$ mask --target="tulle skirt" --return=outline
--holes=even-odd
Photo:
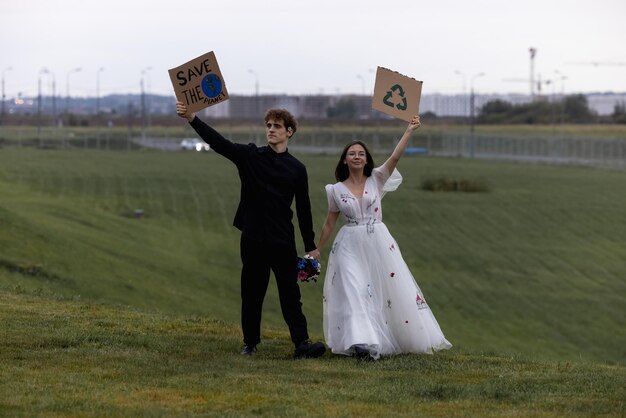
[[[405,353],[431,353],[435,350],[450,349],[452,345],[445,338],[421,291],[403,259],[399,247],[383,223],[377,223],[373,225],[343,226],[338,233],[330,253],[324,284],[324,336],[329,347],[334,354],[353,355],[356,347],[367,350],[375,360],[382,355]]]

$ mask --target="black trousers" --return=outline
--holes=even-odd
[[[269,284],[270,270],[274,272],[277,284],[282,315],[289,328],[292,342],[296,345],[309,339],[306,319],[302,311],[302,307],[300,290],[297,280],[297,254],[295,245],[283,245],[252,240],[242,235],[240,243],[241,257],[243,265],[241,276],[241,295],[242,303],[241,318],[244,341],[244,345],[253,346],[260,342],[261,321],[263,301]]]

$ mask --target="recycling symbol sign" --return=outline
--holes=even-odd
[[[394,108],[394,107],[402,111],[407,110],[407,100],[405,96],[405,92],[401,85],[395,83],[387,92],[383,99],[383,103],[388,106]],[[393,100],[397,91],[399,98],[399,103],[397,100]]]
[[[422,81],[401,74],[383,67],[378,67],[376,74],[376,79],[373,98],[372,96],[372,108],[390,116],[410,122],[413,116],[419,114],[419,105],[422,88]]]

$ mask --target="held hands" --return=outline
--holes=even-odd
[[[307,254],[318,261],[320,260],[320,256],[321,256],[319,249],[315,249],[307,253]]]
[[[414,131],[421,126],[420,117],[419,115],[415,115],[409,123],[408,127],[407,128],[407,132],[412,132]]]
[[[189,112],[187,108],[182,102],[178,101],[176,103],[176,111],[177,115],[183,118],[186,118],[190,123],[195,117],[195,113],[191,112]]]

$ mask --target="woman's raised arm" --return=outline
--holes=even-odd
[[[409,123],[403,135],[389,158],[385,161],[384,165],[388,171],[388,173],[392,173],[405,150],[407,146],[409,140],[412,134],[415,130],[421,126],[420,119],[419,115],[415,115]]]

